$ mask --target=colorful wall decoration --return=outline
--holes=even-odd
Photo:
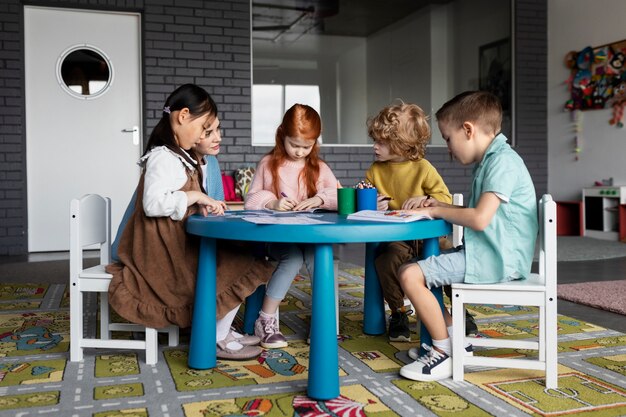
[[[626,40],[617,42],[597,47],[587,47],[580,51],[572,51],[567,54],[565,60],[565,65],[572,70],[567,82],[571,97],[564,106],[568,110],[587,110],[613,108],[610,124],[623,128],[623,114],[626,103]]]

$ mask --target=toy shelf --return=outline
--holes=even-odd
[[[582,192],[583,196],[583,206],[584,210],[583,223],[584,236],[610,240],[623,240],[626,236],[626,209],[622,206],[626,205],[626,186],[601,186],[597,187],[584,188]]]

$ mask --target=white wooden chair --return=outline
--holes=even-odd
[[[110,252],[111,230],[110,199],[96,194],[87,194],[81,198],[72,200],[70,206],[70,361],[74,362],[83,360],[83,348],[136,349],[146,350],[146,364],[152,365],[157,363],[158,345],[157,330],[139,325],[127,323],[109,323],[108,287],[112,276],[105,271],[105,266],[111,262]],[[100,339],[84,338],[84,301],[83,293],[95,292],[100,294]],[[93,248],[100,249],[100,264],[89,268],[83,268],[83,250]],[[111,331],[132,331],[145,332],[145,340],[111,340]],[[178,326],[170,326],[164,330],[169,333],[169,346],[178,346]]]
[[[489,367],[544,370],[546,375],[545,384],[547,388],[557,388],[557,301],[556,284],[557,280],[556,213],[556,204],[550,195],[546,193],[539,202],[539,266],[538,273],[533,273],[529,279],[495,284],[452,284],[453,351],[453,380],[458,381],[464,380],[464,366],[469,365]],[[465,325],[464,304],[493,304],[538,306],[539,310],[539,335],[537,341],[465,337]],[[538,359],[497,358],[484,356],[465,356],[463,351],[467,343],[482,347],[527,349],[538,350]]]

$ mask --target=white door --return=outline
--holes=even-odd
[[[88,193],[96,193],[112,198],[112,234],[116,232],[120,219],[139,179],[139,170],[136,164],[141,152],[141,135],[140,14],[35,7],[25,6],[24,10],[25,32],[26,141],[27,146],[28,230],[29,252],[69,250],[69,201]]]

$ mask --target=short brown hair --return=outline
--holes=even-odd
[[[441,123],[449,124],[456,128],[461,128],[464,122],[472,122],[482,127],[487,133],[496,134],[501,131],[502,115],[502,108],[501,103],[497,96],[487,91],[466,91],[456,96],[444,104],[435,114],[437,121]]]
[[[388,106],[382,109],[376,116],[369,118],[367,122],[368,134],[374,141],[379,141],[384,142],[388,145],[391,152],[395,155],[399,155],[410,160],[419,160],[423,158],[425,154],[426,146],[431,136],[431,130],[428,121],[428,117],[420,107],[414,104],[407,104],[402,102],[399,104]]]

